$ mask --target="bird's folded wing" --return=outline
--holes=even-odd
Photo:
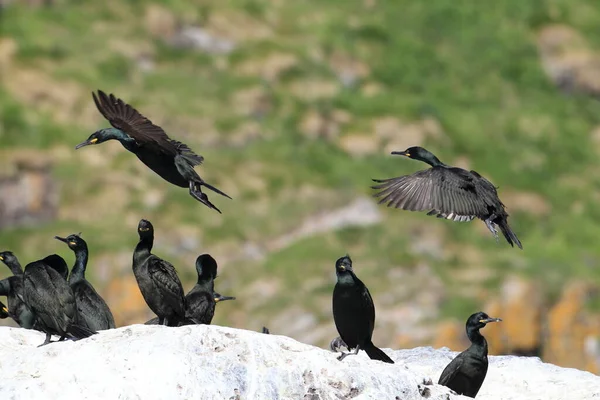
[[[433,211],[445,217],[449,216],[454,219],[461,217],[469,217],[487,214],[487,208],[485,196],[478,196],[476,184],[468,181],[464,175],[447,168],[432,168],[416,172],[412,174],[384,180],[373,180],[380,184],[372,187],[382,190],[373,196],[380,197],[379,203],[385,203],[389,206],[412,211]]]
[[[151,279],[159,286],[166,289],[165,295],[171,300],[178,302],[180,298],[183,298],[183,288],[175,269],[172,264],[155,256],[151,256],[148,261],[148,271]]]
[[[464,361],[463,357],[458,356],[452,360],[446,367],[443,371],[441,375],[438,383],[445,386],[449,384],[454,378],[460,369]]]

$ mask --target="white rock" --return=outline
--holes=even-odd
[[[356,399],[401,400],[424,399],[419,390],[429,389],[429,399],[461,399],[466,397],[451,395],[446,387],[423,384],[430,378],[435,382],[445,366],[455,354],[446,349],[418,348],[410,350],[386,351],[397,363],[393,365],[371,360],[363,353],[338,362],[334,353],[281,336],[215,326],[189,326],[178,328],[155,326],[134,325],[106,331],[85,340],[57,343],[38,348],[45,338],[42,333],[16,328],[0,327],[0,399],[147,399],[236,399],[236,391],[242,400],[269,399]],[[600,378],[590,373],[543,364],[538,358],[507,357],[491,357],[489,373],[477,399],[545,399],[599,399]]]

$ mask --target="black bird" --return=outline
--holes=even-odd
[[[230,296],[224,296],[216,292],[213,292],[213,296],[216,304],[217,303],[229,300],[236,300],[236,297]],[[147,325],[158,325],[158,317],[157,319],[156,317],[144,323]],[[191,324],[195,324],[195,322],[186,320],[183,324],[179,324],[181,325],[185,325],[187,321]]]
[[[214,280],[217,276],[217,264],[215,259],[208,254],[203,254],[197,257],[195,264],[198,277],[195,285],[186,296],[186,320],[196,324],[210,324],[213,318],[216,304],[214,293]]]
[[[336,269],[337,281],[333,293],[333,311],[334,321],[339,334],[349,349],[356,349],[353,353],[342,353],[337,359],[341,361],[350,354],[357,354],[359,350],[363,350],[373,359],[391,363],[395,363],[384,352],[372,343],[372,335],[375,323],[375,309],[373,301],[368,289],[355,274],[352,267],[352,259],[347,255],[336,260]]]
[[[262,329],[262,333],[265,334],[270,334],[270,330],[267,327],[263,326]]]
[[[209,201],[208,196],[201,191],[203,186],[225,197],[232,198],[215,187],[207,183],[195,172],[194,167],[203,163],[203,157],[194,153],[186,144],[169,138],[162,128],[154,124],[135,109],[112,94],[108,95],[98,89],[98,96],[92,93],[95,104],[99,111],[111,124],[112,128],[101,129],[91,134],[87,140],[77,145],[75,149],[90,145],[103,143],[108,140],[116,139],[128,150],[136,155],[143,163],[168,182],[175,185],[188,188],[192,197],[220,213],[221,211]]]
[[[503,320],[496,318],[490,318],[485,312],[478,312],[470,316],[466,323],[466,329],[467,335],[472,344],[468,349],[461,353],[450,362],[443,371],[439,379],[438,383],[447,387],[459,394],[474,398],[483,384],[488,368],[488,347],[486,339],[480,334],[479,330],[491,322],[499,322]]]
[[[54,254],[43,259],[27,264],[23,276],[23,296],[26,304],[36,317],[36,327],[46,333],[46,338],[42,346],[50,343],[51,335],[58,335],[61,341],[69,337],[76,339],[88,337],[96,333],[88,328],[78,325],[77,320],[78,316],[76,302],[73,292],[67,282],[68,270],[66,263],[60,256]]]
[[[20,326],[27,329],[32,329],[35,323],[35,319],[34,315],[26,305],[23,300],[23,270],[16,256],[11,251],[5,251],[0,253],[0,261],[7,265],[13,274],[13,276],[3,279],[0,283],[0,295],[7,296],[8,313],[11,318]]]
[[[373,196],[380,197],[379,204],[385,203],[396,208],[413,211],[429,211],[427,215],[433,215],[455,221],[471,221],[476,217],[483,220],[496,239],[498,239],[497,231],[495,227],[497,225],[510,245],[516,244],[522,250],[522,244],[507,223],[508,214],[503,203],[499,199],[496,188],[492,183],[476,172],[446,165],[430,152],[423,148],[416,146],[401,152],[394,152],[390,154],[401,155],[428,163],[432,168],[416,172],[412,174],[383,180],[373,179],[373,181],[381,184],[371,187],[382,191]]]
[[[64,238],[56,236],[54,238],[67,244],[70,249],[74,251],[75,255],[75,263],[68,278],[68,282],[75,296],[78,311],[80,319],[78,322],[82,325],[94,331],[116,328],[113,316],[107,304],[85,277],[85,273],[88,261],[89,254],[87,244],[83,238],[76,234],[72,234]]]
[[[7,306],[0,302],[0,319],[6,319],[8,316],[9,318],[9,312]]]
[[[154,237],[154,228],[149,221],[141,219],[138,226],[139,241],[134,251],[132,268],[140,290],[148,306],[159,317],[159,325],[177,326],[185,320],[185,301],[183,287],[173,265],[151,253]]]

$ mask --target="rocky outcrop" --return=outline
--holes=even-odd
[[[156,326],[134,325],[100,333],[90,338],[75,342],[70,341],[37,347],[44,339],[43,334],[34,331],[14,328],[0,328],[0,368],[2,372],[0,383],[0,398],[36,400],[41,399],[201,399],[205,400],[295,399],[325,400],[342,399],[445,399],[467,399],[451,393],[447,388],[434,384],[445,366],[456,354],[447,349],[417,348],[410,350],[386,351],[396,363],[392,365],[372,360],[362,353],[339,362],[331,352],[295,341],[287,337],[216,326],[190,326],[175,328]],[[545,364],[536,358],[507,356],[491,357],[488,375],[477,399],[574,399],[583,400],[595,398],[600,386],[600,378],[590,373]]]

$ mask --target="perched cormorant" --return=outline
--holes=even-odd
[[[480,334],[479,330],[491,322],[499,322],[503,320],[496,318],[490,318],[485,312],[478,312],[470,316],[466,323],[466,329],[467,335],[472,344],[468,349],[458,355],[446,366],[441,375],[438,383],[447,387],[459,394],[474,398],[478,392],[484,381],[488,368],[488,347],[486,339]]]
[[[23,276],[23,296],[26,304],[36,317],[36,327],[46,333],[46,338],[42,346],[50,343],[51,335],[58,335],[61,341],[68,337],[76,339],[88,337],[97,333],[77,323],[77,309],[74,295],[66,280],[68,273],[68,268],[64,260],[59,256],[55,254],[26,265]]]
[[[224,296],[216,292],[213,292],[213,295],[215,303],[218,303],[223,301],[232,300],[236,300],[236,297],[230,296]],[[158,325],[158,318],[156,317],[144,323],[147,325]],[[191,324],[195,324],[195,322],[193,321],[188,321],[187,320],[182,323],[179,325]]]
[[[112,94],[107,95],[99,89],[98,96],[92,93],[95,104],[99,111],[110,123],[113,127],[99,130],[95,132],[85,141],[77,145],[75,149],[90,145],[99,144],[109,140],[116,139],[128,150],[133,153],[147,166],[164,179],[172,184],[189,189],[191,196],[207,206],[219,212],[222,212],[208,200],[208,196],[202,192],[202,186],[226,197],[232,198],[215,187],[207,183],[195,172],[194,167],[203,163],[203,157],[194,153],[186,144],[169,138],[162,128],[154,124],[135,109]]]
[[[13,276],[3,279],[0,283],[0,294],[7,297],[8,312],[10,317],[20,326],[27,329],[31,329],[34,327],[35,319],[34,315],[26,305],[23,300],[23,270],[16,256],[11,251],[5,251],[0,253],[0,261],[7,265],[13,274]]]
[[[352,259],[347,255],[336,260],[336,269],[337,281],[333,293],[333,311],[334,321],[339,334],[349,349],[355,349],[354,353],[343,353],[337,358],[341,361],[350,354],[357,354],[359,350],[363,350],[373,359],[391,363],[395,363],[384,352],[372,343],[372,335],[375,323],[375,309],[373,301],[368,289],[355,274],[352,267]]]
[[[154,228],[149,221],[141,219],[138,226],[139,241],[134,251],[132,268],[140,290],[148,306],[159,317],[159,325],[177,326],[185,320],[185,299],[182,285],[173,265],[151,253],[154,236]]]
[[[210,324],[214,315],[216,303],[214,293],[214,280],[217,276],[217,264],[215,259],[208,254],[203,254],[197,257],[195,264],[198,278],[196,284],[186,296],[186,319],[188,323],[201,324]]]
[[[8,309],[6,305],[0,301],[0,319],[6,319],[8,316],[9,318],[9,313]]]
[[[270,334],[270,330],[267,327],[263,326],[262,329],[262,333],[265,334]]]
[[[329,345],[330,350],[335,353],[339,352],[343,352],[341,347],[344,347],[349,350],[350,350],[346,344],[342,339],[342,338],[338,336],[337,338],[332,339]]]
[[[68,282],[74,294],[80,319],[78,323],[94,331],[116,328],[113,316],[107,304],[104,300],[96,291],[92,285],[85,277],[85,273],[89,255],[87,243],[78,234],[73,234],[64,238],[57,236],[54,238],[67,244],[70,249],[74,251],[75,255],[75,263],[68,278]]]
[[[497,225],[510,245],[516,244],[522,250],[522,244],[507,223],[508,214],[503,203],[499,199],[496,188],[492,183],[476,172],[449,166],[443,163],[434,155],[422,147],[415,146],[401,152],[394,151],[390,154],[400,155],[419,160],[431,165],[429,169],[418,171],[412,174],[383,180],[372,179],[379,184],[371,188],[382,190],[374,197],[381,197],[378,204],[385,203],[396,208],[413,211],[429,211],[427,215],[435,215],[439,218],[444,218],[456,221],[471,221],[476,217],[483,220],[496,239],[498,239],[497,231],[495,227]]]

